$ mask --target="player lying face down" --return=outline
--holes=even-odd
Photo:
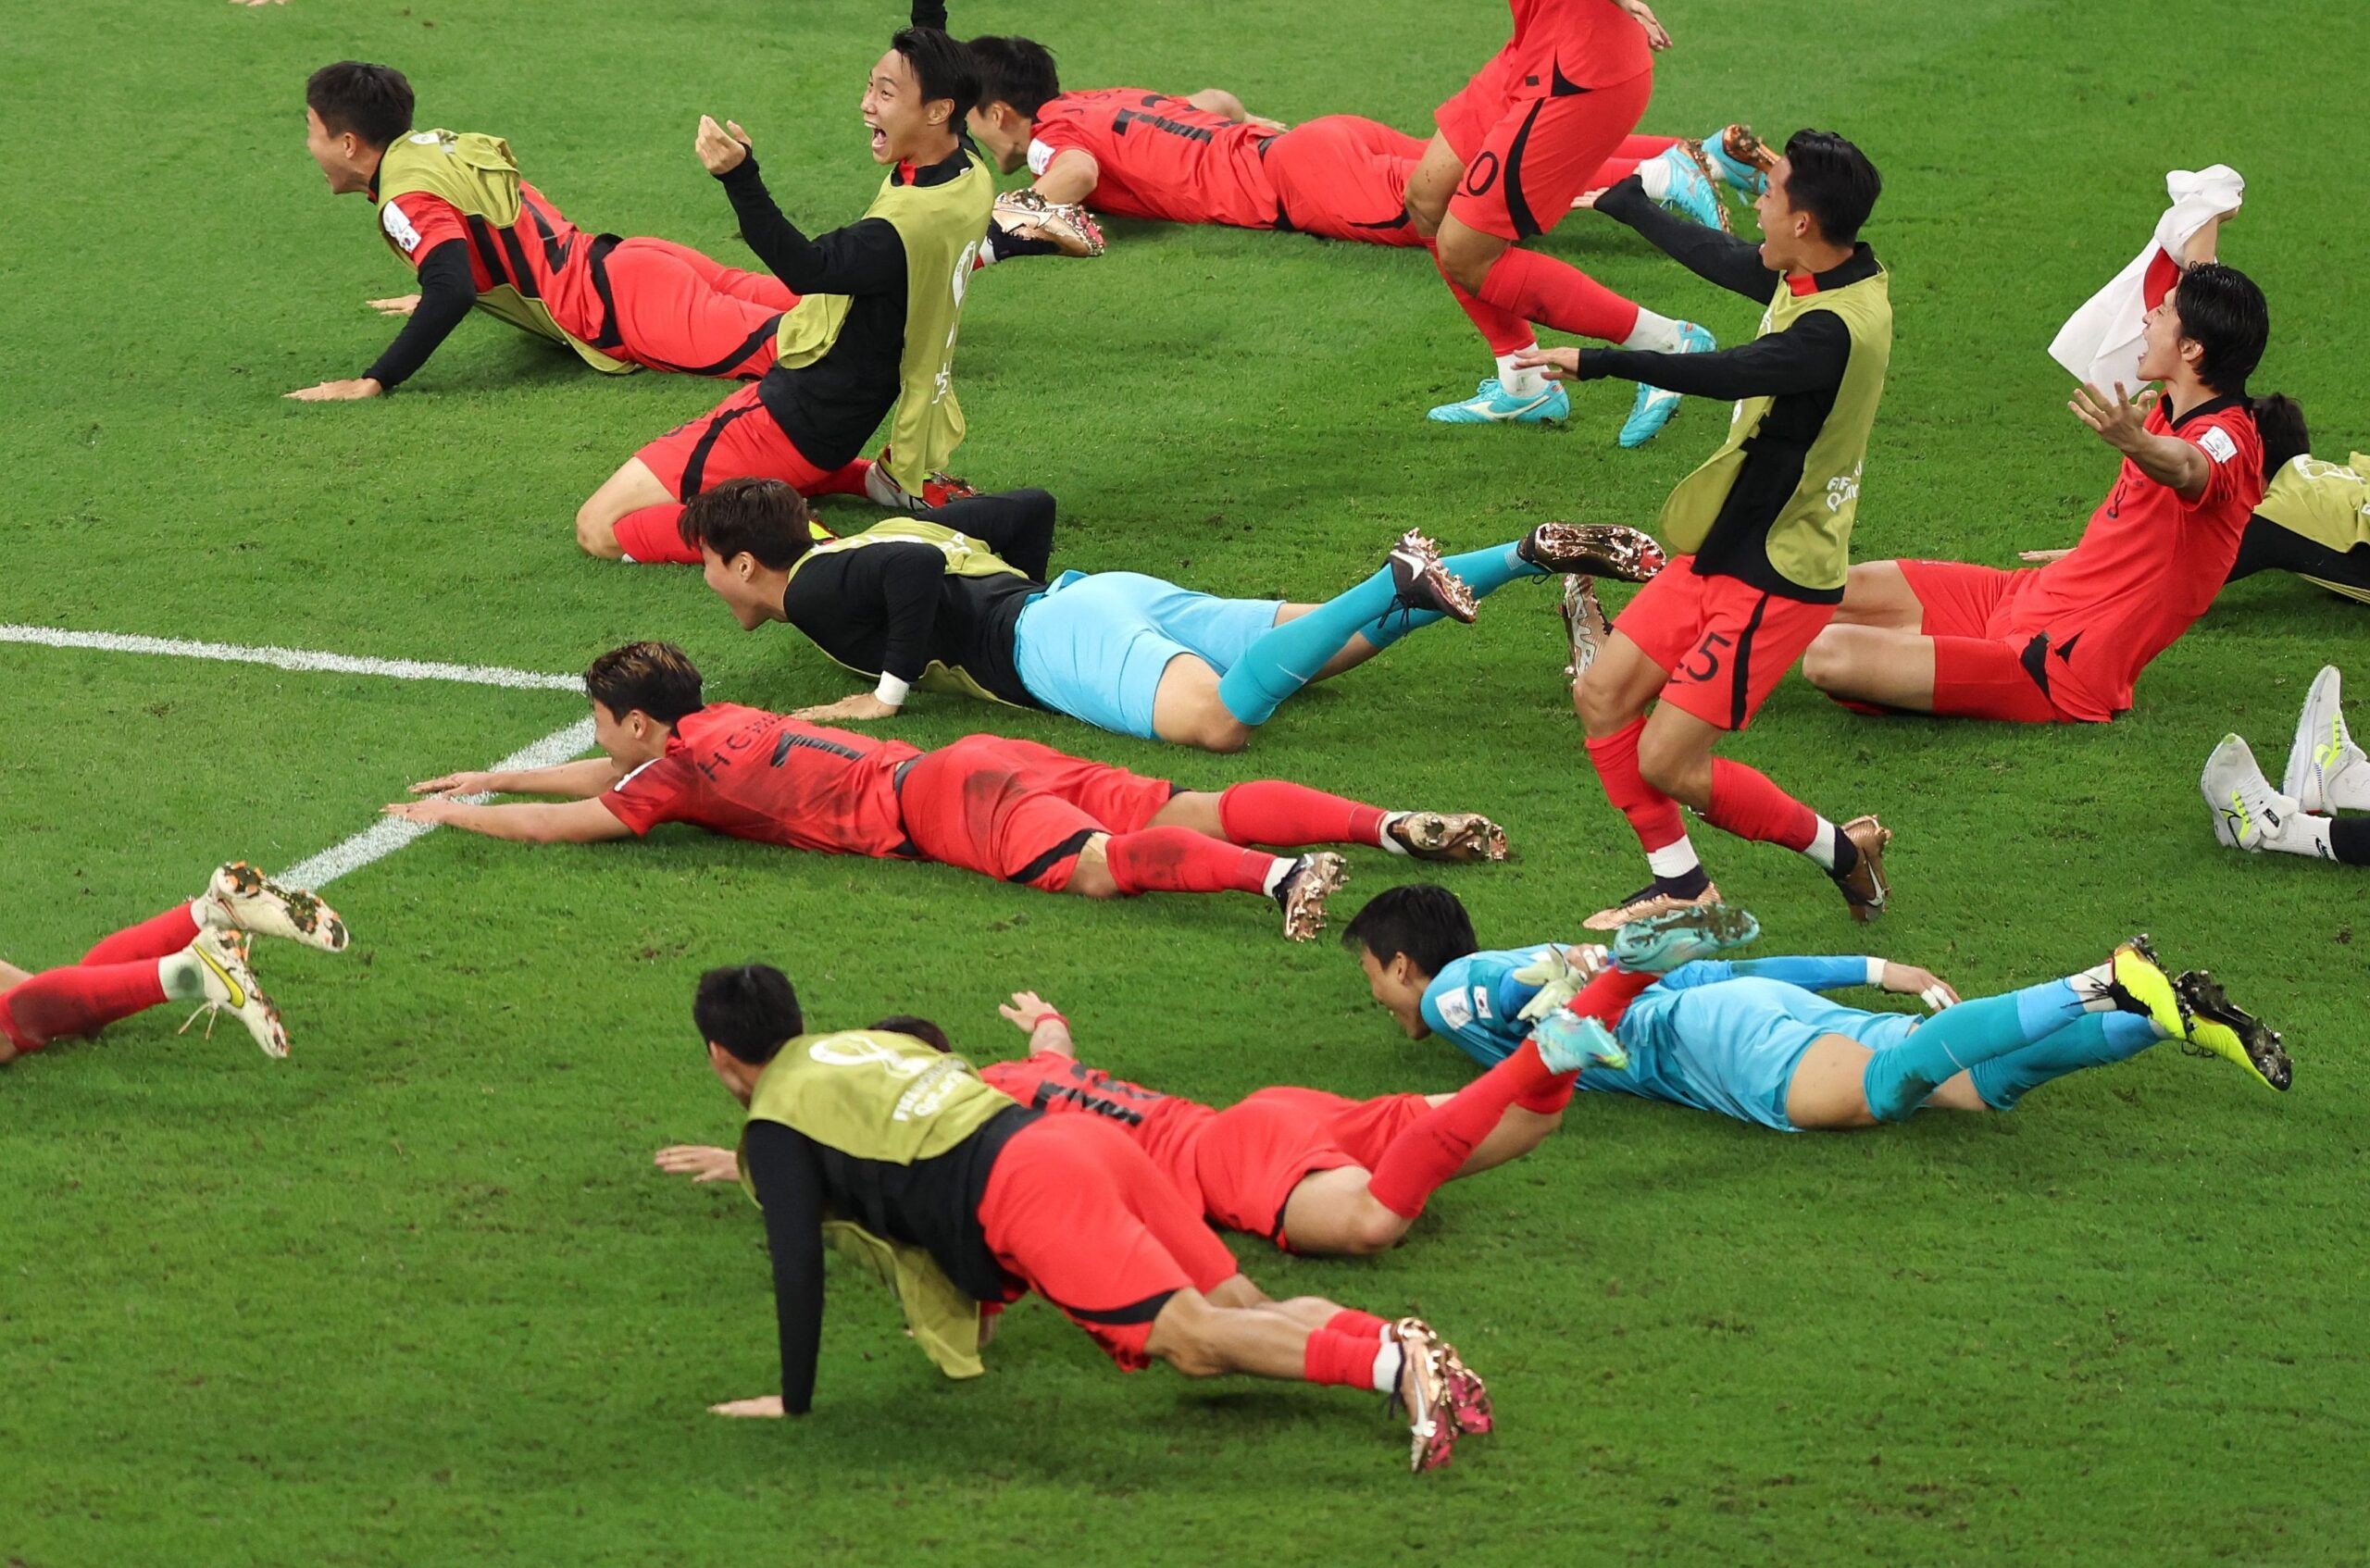
[[[1067,1315],[1124,1371],[1162,1361],[1191,1377],[1244,1375],[1391,1393],[1407,1417],[1413,1469],[1446,1464],[1460,1436],[1489,1429],[1489,1393],[1446,1342],[1420,1319],[1386,1320],[1312,1296],[1278,1303],[1257,1289],[1183,1195],[1122,1131],[1099,1116],[1043,1115],[984,1084],[966,1062],[910,1035],[881,1029],[810,1032],[788,977],[767,964],[709,970],[700,983],[692,1012],[714,1074],[747,1113],[736,1164],[745,1188],[762,1208],[772,1264],[780,1372],[778,1392],[712,1407],[730,1417],[804,1415],[812,1408],[825,1292],[824,1246],[854,1253],[893,1286],[917,1343],[948,1376],[978,1376],[982,1315],[1033,1290]]]
[[[1273,899],[1290,940],[1308,940],[1323,924],[1324,902],[1347,877],[1342,856],[1329,852],[1278,856],[1247,846],[1358,843],[1433,860],[1503,859],[1504,832],[1476,813],[1391,812],[1287,782],[1262,780],[1201,792],[1028,742],[979,734],[931,753],[760,710],[705,702],[699,671],[673,644],[642,641],[603,654],[586,672],[599,758],[519,771],[453,773],[412,786],[424,799],[389,804],[388,815],[523,842],[587,842],[642,835],[662,823],[682,822],[737,838],[820,852],[939,862],[1048,890],[1104,899],[1157,891],[1241,891]],[[563,803],[482,803],[493,792],[568,796]]]

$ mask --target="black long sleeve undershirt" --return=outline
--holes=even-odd
[[[477,298],[467,243],[455,238],[438,244],[418,263],[419,300],[407,323],[364,375],[379,382],[383,391],[392,391],[414,375],[471,310]]]
[[[1706,280],[1760,303],[1766,304],[1782,276],[1763,264],[1758,244],[1668,212],[1645,195],[1641,180],[1634,173],[1613,185],[1597,199],[1595,210],[1628,227]]]
[[[718,178],[734,209],[745,243],[778,279],[800,294],[825,293],[853,296],[904,290],[906,280],[904,244],[893,225],[882,218],[868,218],[809,239],[781,211],[764,184],[754,153]]]
[[[743,1152],[754,1193],[764,1213],[776,1298],[782,1401],[787,1415],[805,1414],[812,1407],[824,1302],[824,1272],[821,1226],[825,1203],[824,1177],[815,1145],[797,1130],[772,1121],[751,1121],[744,1131]]]
[[[1840,386],[1849,363],[1851,333],[1840,317],[1829,311],[1810,312],[1789,328],[1728,349],[1687,355],[1616,349],[1580,349],[1578,380],[1617,377],[1684,394],[1730,400],[1830,391]]]

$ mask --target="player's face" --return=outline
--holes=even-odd
[[[740,1061],[712,1040],[707,1046],[712,1071],[736,1101],[745,1107],[750,1103],[758,1070]]]
[[[967,124],[974,140],[986,148],[1001,173],[1016,172],[1025,161],[1031,122],[1003,102],[975,106],[967,118]]]
[[[1807,218],[1792,205],[1786,193],[1791,172],[1790,160],[1781,157],[1767,178],[1766,188],[1754,201],[1756,215],[1765,236],[1759,250],[1763,265],[1773,270],[1788,270]]]
[[[307,150],[322,171],[332,193],[350,193],[368,190],[369,171],[358,163],[359,144],[350,133],[332,134],[314,110],[306,108]]]
[[[2144,317],[2142,351],[2137,373],[2142,382],[2164,380],[2178,372],[2184,366],[2182,325],[2171,293]]]
[[[1410,1038],[1420,1038],[1428,1032],[1421,1019],[1420,1009],[1423,986],[1415,980],[1412,964],[1403,953],[1387,964],[1378,963],[1371,952],[1362,950],[1359,958],[1374,1001],[1384,1007]]]
[[[591,702],[596,745],[615,763],[635,766],[664,754],[667,733],[639,711],[617,716],[597,700]]]
[[[753,590],[752,582],[756,565],[754,557],[744,553],[728,562],[704,541],[702,548],[703,577],[708,587],[725,602],[743,630],[754,630],[767,619],[764,595]]]
[[[913,159],[937,152],[952,106],[948,100],[926,101],[918,81],[904,56],[892,48],[876,63],[860,106],[865,122],[871,133],[871,154],[877,163],[884,164]]]

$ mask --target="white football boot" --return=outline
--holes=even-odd
[[[224,863],[212,875],[206,895],[194,902],[194,914],[203,927],[243,931],[293,941],[325,952],[343,952],[349,940],[347,927],[334,910],[310,891],[279,885],[247,862]]]
[[[2370,794],[2370,760],[2349,735],[2341,710],[2340,674],[2335,666],[2321,668],[2308,692],[2286,766],[2281,791],[2307,813],[2328,815],[2333,810],[2332,798],[2351,799],[2358,793]]]
[[[2213,813],[2216,840],[2227,847],[2256,853],[2274,846],[2265,840],[2277,839],[2288,816],[2299,810],[2297,803],[2273,790],[2244,739],[2227,734],[2211,754],[2200,778],[2201,791]]]
[[[281,1060],[289,1054],[289,1041],[277,1008],[256,984],[246,955],[244,935],[206,928],[186,951],[200,963],[205,998],[179,1032],[185,1032],[201,1014],[207,1018],[206,1038],[211,1038],[215,1014],[227,1011],[236,1015],[266,1055]]]

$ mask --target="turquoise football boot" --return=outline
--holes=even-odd
[[[1618,445],[1629,449],[1640,447],[1653,439],[1670,420],[1681,401],[1680,394],[1640,383],[1632,410],[1618,435]],[[1680,322],[1680,354],[1710,352],[1717,345],[1708,330],[1691,322]]]
[[[1669,210],[1709,227],[1726,230],[1729,225],[1702,153],[1690,151],[1691,144],[1681,141],[1649,161],[1667,168],[1667,187],[1660,204]]]
[[[1619,1071],[1629,1064],[1626,1051],[1601,1021],[1562,1008],[1537,1022],[1530,1039],[1546,1066],[1554,1073],[1577,1072],[1597,1064]]]
[[[1427,417],[1431,421],[1456,424],[1509,423],[1554,423],[1568,418],[1570,400],[1562,383],[1548,382],[1543,392],[1524,398],[1508,392],[1495,377],[1481,380],[1473,398],[1431,408]]]
[[[1609,948],[1616,966],[1632,973],[1665,974],[1678,967],[1753,941],[1759,935],[1758,920],[1746,910],[1716,903],[1687,905],[1628,922],[1618,928]]]
[[[1768,171],[1774,168],[1778,157],[1747,125],[1732,124],[1701,143],[1702,150],[1713,173],[1722,181],[1748,196],[1757,196],[1766,191]]]

